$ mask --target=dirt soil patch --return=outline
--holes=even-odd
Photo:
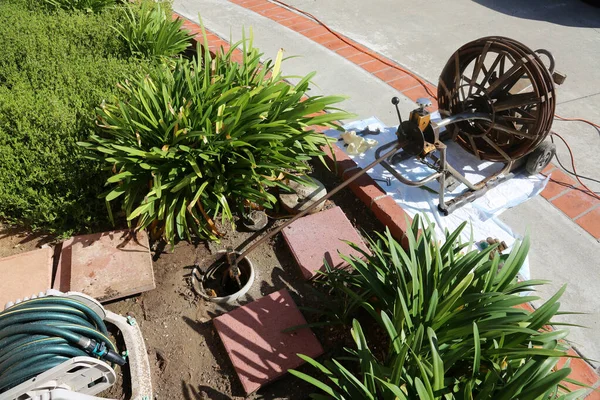
[[[43,233],[34,233],[23,228],[0,223],[0,258],[2,258],[29,251],[34,250],[43,246],[54,244],[55,236]]]
[[[229,230],[220,244],[180,242],[174,249],[157,247],[153,253],[154,269],[157,289],[105,305],[108,310],[124,315],[130,315],[136,318],[144,335],[151,365],[155,399],[235,399],[246,398],[243,389],[211,320],[216,316],[278,290],[286,288],[299,306],[319,307],[319,301],[314,292],[312,284],[305,282],[282,236],[278,235],[273,239],[257,248],[249,257],[254,265],[256,275],[254,283],[247,295],[234,305],[224,306],[204,300],[195,294],[190,285],[190,275],[195,261],[207,267],[217,256],[217,252],[229,246],[239,250],[244,248],[261,237],[263,233],[233,231]],[[340,206],[360,234],[384,230],[372,213],[358,200],[350,190],[346,188],[326,203],[326,208]],[[248,399],[305,399],[317,389],[288,374],[277,381],[265,386]],[[313,329],[328,354],[339,354],[344,346],[351,346],[348,329],[330,328]],[[312,175],[330,190],[341,182],[323,167],[317,167]],[[113,398],[127,398],[128,388],[120,382],[102,396]],[[8,241],[5,237],[0,243],[7,255],[11,253],[10,246],[14,246],[16,239]],[[266,229],[272,229],[285,221],[271,219]],[[316,315],[303,312],[309,322],[316,320]],[[314,374],[315,369],[305,366],[301,370]],[[128,371],[118,371],[121,380]],[[29,247],[21,245],[21,252]]]

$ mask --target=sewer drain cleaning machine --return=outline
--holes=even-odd
[[[0,315],[0,400],[103,400],[95,395],[111,387],[117,379],[114,367],[128,365],[131,393],[131,400],[152,400],[152,391],[149,362],[141,332],[134,319],[124,317],[106,310],[95,299],[80,293],[73,292],[63,293],[53,289],[30,298],[9,303]],[[109,337],[106,323],[113,325],[123,340],[127,350],[120,354]]]
[[[533,51],[517,41],[503,37],[485,37],[462,46],[450,58],[440,76],[437,95],[441,121],[433,122],[426,108],[432,104],[428,99],[417,99],[419,108],[411,112],[408,120],[403,121],[397,106],[399,98],[393,99],[400,122],[397,132],[397,140],[383,145],[376,150],[376,159],[391,148],[397,150],[381,160],[381,164],[397,179],[408,186],[422,186],[434,180],[439,182],[439,198],[438,209],[443,215],[447,215],[457,208],[482,196],[489,189],[514,176],[515,170],[522,169],[532,175],[539,173],[548,165],[556,151],[553,143],[544,141],[550,132],[553,121],[556,101],[554,84],[562,84],[567,76],[554,71],[555,62],[551,53],[544,49]],[[504,163],[502,169],[473,184],[447,162],[444,140],[453,139],[465,150],[481,160]],[[409,158],[415,158],[433,170],[432,174],[418,181],[407,180],[393,165]],[[447,202],[444,197],[445,192],[453,189],[463,183],[469,190]],[[546,58],[547,67],[541,59]]]
[[[379,147],[374,160],[324,196],[251,245],[237,257],[230,255],[226,260],[233,270],[253,250],[353,182],[379,163],[403,184],[419,187],[438,180],[438,209],[444,217],[456,209],[482,196],[491,188],[511,178],[520,169],[532,175],[540,172],[548,165],[556,151],[554,144],[544,141],[550,133],[556,104],[555,86],[563,83],[567,76],[555,71],[555,60],[550,52],[542,49],[534,51],[514,40],[505,37],[491,36],[466,43],[451,56],[440,75],[437,97],[441,121],[433,122],[427,108],[432,104],[428,98],[417,99],[417,107],[404,122],[398,108],[399,98],[392,98],[399,120],[396,139]],[[447,161],[445,140],[453,140],[479,160],[503,163],[503,168],[475,183],[471,182]],[[393,165],[411,157],[432,169],[431,175],[417,181],[409,180]],[[445,193],[454,190],[461,183],[467,187],[466,192],[446,202]]]

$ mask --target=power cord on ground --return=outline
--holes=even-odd
[[[566,140],[560,135],[553,131],[551,131],[551,135],[558,137],[566,146],[570,156],[571,160],[571,165],[573,170],[573,174],[577,180],[586,191],[587,194],[599,200],[600,200],[600,196],[586,186],[580,178],[579,174],[578,174],[576,169],[574,160],[574,156],[570,147]]]
[[[553,116],[557,119],[565,121],[573,121],[582,122],[590,125],[598,129],[600,129],[600,125],[597,124],[588,120],[581,118],[566,118],[556,114]]]
[[[424,80],[410,71],[399,66],[395,63],[387,60],[376,53],[363,47],[360,47],[353,42],[347,39],[332,29],[326,24],[310,13],[299,9],[280,0],[269,0],[272,2],[297,12],[313,20],[339,39],[348,45],[372,57],[386,65],[409,75],[419,82],[425,90],[432,98],[437,100],[437,95],[433,93]]]
[[[573,176],[578,176],[582,179],[583,179],[600,184],[600,179],[595,179],[591,177],[585,176],[580,174],[576,174],[575,172],[568,169],[561,161],[557,154],[556,153],[555,158],[562,170],[569,174]],[[554,139],[551,135],[551,142],[554,143]],[[596,191],[595,192],[595,193],[600,194],[600,192]]]

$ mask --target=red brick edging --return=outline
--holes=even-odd
[[[546,176],[550,176],[550,180],[541,195],[561,211],[569,218],[589,233],[596,239],[600,239],[600,200],[586,193],[582,187],[581,184],[558,168],[553,164],[549,164],[542,173]]]

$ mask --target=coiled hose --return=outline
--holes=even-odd
[[[118,354],[114,345],[108,337],[106,326],[101,318],[91,309],[83,303],[71,298],[56,296],[49,296],[24,301],[0,313],[0,393],[18,385],[74,357],[83,356],[90,356],[103,359],[109,362],[124,365],[126,360]]]

